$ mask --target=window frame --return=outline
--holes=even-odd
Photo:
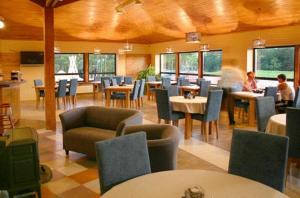
[[[176,64],[176,59],[177,53],[173,52],[174,53],[160,53],[159,58],[160,56],[160,68],[159,66],[160,72],[160,76],[163,74],[175,75],[176,77],[176,69],[177,71]],[[175,55],[175,71],[173,72],[162,72],[162,60],[161,55],[168,55],[171,54]]]
[[[90,80],[89,77],[90,74],[99,75],[97,74],[103,75],[101,74],[105,75],[107,74],[116,75],[117,73],[117,54],[115,53],[102,53],[98,54],[92,53],[88,53],[87,58],[88,59],[87,62],[87,67],[88,67],[87,69],[88,81],[91,82],[95,80]],[[90,73],[89,68],[90,68],[90,64],[88,63],[90,63],[89,58],[90,60],[90,55],[114,55],[114,62],[115,60],[114,68],[114,72],[106,72],[102,73],[104,72],[100,73],[98,72],[96,73]]]
[[[178,52],[178,73],[179,77],[181,75],[189,76],[187,75],[198,76],[199,76],[199,68],[200,70],[199,65],[199,51],[185,51],[183,52]],[[185,54],[187,53],[197,53],[198,55],[198,62],[197,60],[198,64],[198,68],[197,73],[184,73],[180,72],[180,54]]]
[[[287,81],[295,82],[294,81],[296,73],[295,69],[296,65],[296,45],[283,45],[281,46],[268,46],[264,48],[253,48],[253,64],[252,71],[255,72],[256,72],[256,50],[259,49],[276,48],[282,48],[293,47],[294,49],[294,74],[293,79],[289,79],[288,77]],[[277,80],[276,76],[275,78],[267,77],[256,77],[256,79],[267,80]]]
[[[222,75],[220,74],[221,75],[206,74],[204,72],[204,52],[201,52],[201,62],[202,68],[201,66],[202,72],[202,77],[206,76],[211,77],[219,77]],[[221,70],[222,70],[223,58],[223,50],[221,49],[212,49],[214,50],[210,50],[206,52],[214,52],[218,51],[222,52],[221,66]]]

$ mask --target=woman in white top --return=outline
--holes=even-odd
[[[276,105],[277,109],[279,113],[284,113],[284,108],[293,106],[293,102],[295,94],[294,89],[289,86],[286,81],[286,76],[283,74],[279,74],[277,77],[279,83],[277,88],[280,93],[281,97],[281,101],[279,101]]]

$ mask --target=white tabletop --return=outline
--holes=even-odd
[[[276,190],[263,184],[241,177],[224,173],[201,170],[178,170],[172,171],[160,172],[139,177],[128,181],[114,187],[109,191],[104,194],[101,198],[115,198],[119,197],[126,198],[181,198],[184,194],[185,190],[191,187],[198,186],[204,189],[205,193],[205,198],[279,198],[286,198],[289,197]]]
[[[149,81],[147,82],[146,83],[146,84],[157,85],[163,84],[162,83],[162,81]],[[175,84],[178,82],[176,81],[171,81],[171,84]]]
[[[182,96],[173,96],[169,98],[172,105],[172,110],[174,111],[178,111],[186,113],[199,113],[203,114],[205,111],[206,104],[207,102],[207,98],[205,97],[201,97],[197,96],[193,99],[186,99]]]
[[[269,133],[277,135],[285,136],[286,134],[286,114],[279,114],[272,116],[269,120],[266,128],[266,132]]]
[[[194,90],[198,90],[201,88],[197,85],[188,85],[184,86],[179,86],[180,89],[187,89]]]
[[[261,93],[256,93],[244,91],[239,91],[241,92],[233,92],[231,93],[232,95],[246,98],[254,98],[264,96],[264,95],[263,93],[259,94]]]

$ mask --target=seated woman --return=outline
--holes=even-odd
[[[257,89],[257,85],[255,79],[255,73],[253,72],[247,72],[247,79],[244,84],[243,89],[243,91],[251,91]]]
[[[289,86],[286,81],[287,81],[285,74],[279,74],[277,77],[279,83],[278,85],[278,89],[280,93],[281,97],[281,100],[277,102],[276,103],[276,108],[278,112],[279,113],[283,113],[285,112],[285,108],[288,107],[293,106],[294,95],[294,89]]]

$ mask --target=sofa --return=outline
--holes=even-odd
[[[143,118],[143,113],[139,111],[135,110],[127,109],[109,108],[96,106],[90,106],[86,107],[76,108],[63,113],[59,115],[61,122],[62,126],[63,138],[63,148],[68,156],[69,151],[73,151],[85,154],[91,158],[95,158],[95,142],[112,138],[123,135],[125,127],[131,125],[142,124]]]
[[[177,153],[180,135],[177,127],[169,125],[163,124],[150,124],[146,125],[139,125],[129,126],[125,128],[125,135],[143,131],[146,132],[147,138],[148,149],[151,167],[151,172],[155,172],[172,170],[176,169],[177,157]]]

